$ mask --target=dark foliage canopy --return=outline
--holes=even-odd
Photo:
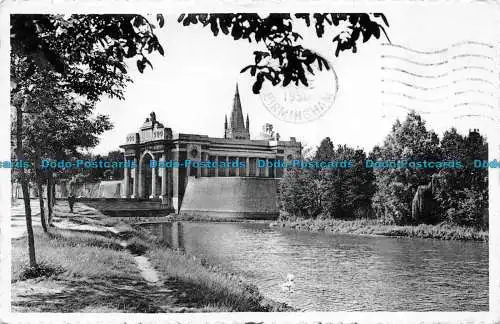
[[[384,26],[390,26],[385,16],[380,13],[298,13],[294,15],[287,13],[274,13],[264,17],[255,13],[203,14],[181,14],[177,21],[185,26],[197,24],[210,28],[215,37],[221,33],[231,36],[235,40],[246,40],[250,42],[265,43],[266,51],[254,51],[254,63],[243,68],[241,72],[248,72],[255,78],[253,93],[259,93],[266,79],[274,85],[280,84],[286,86],[291,83],[308,85],[306,71],[314,74],[313,67],[316,63],[319,70],[330,68],[328,62],[321,56],[309,49],[303,47],[299,42],[303,37],[297,32],[295,24],[302,20],[309,27],[314,28],[316,35],[320,38],[327,34],[327,30],[331,29],[335,35],[332,39],[337,57],[341,51],[352,50],[353,54],[357,52],[359,42],[366,42],[373,37],[378,39],[383,32],[387,38]]]
[[[142,16],[138,15],[26,15],[11,15],[11,23],[10,27],[12,52],[33,62],[23,78],[29,77],[38,69],[55,71],[61,78],[61,85],[66,87],[90,100],[97,100],[101,94],[107,94],[112,97],[123,98],[123,90],[127,82],[131,81],[127,74],[125,59],[137,58],[137,67],[142,73],[147,65],[152,66],[147,56],[155,51],[164,56],[164,50],[154,32],[155,26]],[[157,15],[157,20],[160,27],[165,23],[162,15]],[[12,81],[16,83],[22,80],[14,77]]]

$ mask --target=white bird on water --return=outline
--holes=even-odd
[[[295,284],[294,279],[294,275],[292,274],[288,274],[287,277],[287,281],[281,285],[282,290],[285,291],[291,292],[291,291]]]

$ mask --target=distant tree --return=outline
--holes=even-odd
[[[284,172],[284,174],[280,182],[280,203],[282,210],[286,212],[289,216],[294,217],[298,216],[308,218],[317,216],[321,212],[322,198],[320,181],[318,178],[316,173],[306,169],[290,168]]]
[[[289,168],[285,173],[280,183],[280,201],[283,210],[291,216],[308,217],[316,217],[322,212],[323,184],[321,183],[322,179],[318,170],[312,169]],[[306,161],[311,160],[330,160],[333,156],[333,145],[330,138],[325,138],[321,143],[314,153],[309,147],[307,154],[311,157],[305,159]],[[304,155],[306,150],[302,150]]]
[[[319,161],[327,161],[332,160],[335,156],[335,151],[334,146],[330,138],[331,137],[325,137],[321,142],[319,146],[316,150],[314,158]]]
[[[82,176],[79,177],[86,182],[94,183],[103,180],[105,177],[104,173],[106,169],[102,168],[85,168],[83,167],[76,170],[75,171]],[[106,156],[98,154],[87,153],[80,156],[79,158],[85,161],[93,161],[106,160]]]
[[[345,145],[340,145],[335,149],[331,140],[327,137],[323,139],[317,149],[313,160],[326,162],[331,161],[352,161],[352,168],[347,167],[316,169],[292,169],[287,171],[281,181],[280,199],[284,210],[290,215],[306,217],[317,217],[320,213],[323,217],[332,218],[359,218],[371,216],[371,200],[374,191],[373,178],[373,171],[364,167],[364,162],[366,155],[362,149],[354,149]]]
[[[104,179],[122,179],[124,172],[123,168],[114,168],[110,167],[108,168],[84,168],[76,169],[73,173],[77,172],[77,173],[82,175],[82,179],[85,179],[86,182],[96,182],[100,181]],[[78,155],[78,158],[87,161],[106,161],[111,163],[114,162],[124,162],[124,153],[118,150],[108,152],[106,155],[97,154],[93,154],[89,153]]]
[[[349,155],[345,158],[352,160],[353,164],[352,168],[346,169],[346,177],[345,184],[346,192],[345,209],[348,211],[347,216],[351,218],[368,218],[372,217],[372,199],[375,192],[375,185],[374,183],[375,177],[372,169],[364,167],[367,156],[363,149],[348,150]]]
[[[473,160],[488,160],[488,147],[485,139],[476,129],[464,137],[453,128],[445,132],[440,142],[436,133],[427,129],[425,123],[419,115],[412,111],[403,122],[397,120],[382,146],[375,146],[367,157],[378,162],[404,160],[416,162],[431,161],[457,161],[462,164],[462,168],[424,168],[420,169],[406,168],[389,168],[373,169],[365,167],[366,153],[361,149],[355,149],[345,145],[338,145],[336,149],[329,137],[322,140],[314,155],[314,160],[331,161],[351,160],[353,164],[352,168],[322,169],[324,170],[293,169],[285,174],[282,180],[280,190],[281,209],[287,212],[288,216],[338,218],[342,219],[370,217],[374,214],[383,223],[410,224],[412,201],[419,185],[429,186],[433,175],[437,175],[437,188],[432,191],[433,209],[428,218],[421,218],[419,222],[432,223],[445,221],[453,224],[486,228],[488,209],[488,169],[474,167]]]
[[[411,170],[406,168],[383,168],[374,170],[376,189],[373,199],[373,208],[376,215],[382,222],[389,223],[406,224],[410,222],[411,214],[411,202],[418,186],[429,183],[431,175],[437,171],[432,168]],[[439,146],[439,139],[436,133],[427,130],[425,123],[417,113],[410,112],[403,123],[396,121],[393,126],[391,132],[386,138],[383,145],[377,148],[372,155],[377,161],[405,160],[412,161],[436,161],[441,159],[441,154]]]
[[[442,151],[442,155],[443,159],[450,160],[456,160],[464,162],[467,154],[466,141],[465,137],[458,133],[455,127],[451,128],[451,129],[444,132],[443,137],[440,144]]]
[[[483,218],[487,214],[488,204],[488,170],[485,168],[475,168],[473,164],[473,160],[488,160],[488,147],[486,141],[478,131],[470,131],[467,136],[461,136],[454,127],[444,133],[441,143],[441,147],[444,159],[460,161],[464,167],[442,170],[441,175],[443,184],[438,191],[437,198],[439,202],[443,220],[460,225],[483,227],[487,225]]]
[[[105,159],[111,162],[123,162],[124,160],[124,153],[119,150],[114,150],[116,151],[109,151]],[[123,179],[124,173],[124,169],[122,168],[114,168],[110,169],[111,173],[110,174],[112,178],[116,180],[119,179]]]
[[[366,155],[362,149],[355,149],[345,145],[339,145],[333,153],[333,156],[328,159],[336,161],[352,161],[352,167],[346,168],[325,169],[320,172],[321,183],[322,203],[322,213],[325,217],[346,219],[349,218],[362,218],[370,216],[371,204],[371,200],[374,192],[373,177],[373,170],[364,167]],[[325,139],[322,143],[325,143]]]
[[[306,73],[313,73],[315,64],[319,70],[330,68],[328,62],[322,57],[313,51],[302,46],[299,42],[302,38],[295,27],[300,21],[305,23],[306,27],[313,27],[318,38],[328,35],[328,29],[333,32],[332,43],[336,44],[335,51],[337,57],[341,51],[351,50],[356,54],[359,42],[366,42],[373,37],[378,39],[383,32],[388,39],[384,26],[389,26],[386,17],[380,13],[298,13],[294,15],[286,13],[275,13],[261,16],[255,13],[244,13],[210,14],[181,14],[177,21],[185,26],[199,23],[204,27],[209,27],[215,37],[220,34],[229,35],[235,40],[245,40],[249,42],[261,43],[265,44],[265,50],[253,51],[255,64],[249,65],[242,69],[242,73],[248,71],[255,80],[252,88],[254,93],[259,93],[264,82],[268,81],[275,85],[281,84],[286,87],[289,83],[308,85]]]

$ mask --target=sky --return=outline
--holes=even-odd
[[[309,147],[316,147],[323,138],[329,136],[335,144],[345,144],[370,150],[376,145],[382,143],[396,118],[403,119],[407,112],[403,109],[390,109],[382,106],[381,87],[381,57],[386,39],[372,39],[368,42],[360,45],[357,54],[345,51],[335,58],[331,34],[318,39],[312,31],[305,28],[301,22],[297,24],[304,37],[303,45],[316,51],[331,62],[337,78],[338,91],[331,107],[325,115],[311,122],[296,124],[282,121],[272,115],[264,105],[260,96],[251,92],[252,79],[239,71],[253,61],[253,52],[259,48],[258,44],[235,40],[225,35],[213,36],[209,29],[196,25],[185,27],[177,22],[177,16],[166,15],[166,25],[161,29],[157,29],[157,35],[165,50],[165,57],[153,53],[150,59],[154,70],[148,69],[142,74],[137,71],[134,61],[129,64],[129,71],[134,82],[127,87],[124,100],[103,98],[97,105],[97,112],[109,115],[115,129],[102,134],[100,143],[92,152],[103,154],[116,149],[125,142],[126,135],[138,130],[151,111],[155,112],[158,120],[175,132],[199,134],[223,138],[224,115],[230,113],[236,84],[238,82],[244,116],[249,113],[251,138],[255,138],[259,134],[264,123],[271,123],[284,141],[292,136]],[[448,3],[444,5],[408,5],[405,10],[389,10],[384,12],[390,24],[387,30],[391,42],[422,51],[430,51],[446,48],[455,43],[470,40],[493,44],[498,37],[495,13],[489,6],[471,3],[466,6]],[[493,124],[490,120],[476,118],[454,119],[443,113],[423,115],[428,126],[439,134],[453,126],[463,133],[472,128],[478,128],[485,133]],[[495,85],[498,90],[498,78]]]

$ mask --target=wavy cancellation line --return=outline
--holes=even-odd
[[[480,70],[488,72],[493,74],[497,73],[493,70],[485,67],[479,66],[464,66],[457,68],[453,68],[452,70],[453,72],[457,72],[463,70]]]
[[[443,48],[427,51],[417,50],[398,44],[382,43],[388,50],[381,55],[382,63],[382,94],[385,101],[382,105],[409,111],[415,111],[422,114],[445,113],[453,115],[460,114],[459,118],[473,117],[478,118],[487,118],[498,122],[499,120],[483,113],[497,110],[496,105],[493,101],[500,86],[497,80],[498,69],[496,65],[498,53],[492,51],[496,47],[487,43],[475,41],[463,41]]]
[[[491,92],[475,89],[467,89],[469,90],[458,91],[454,92],[454,95],[464,95],[470,93],[478,93],[492,97],[495,97],[495,94]]]
[[[494,45],[482,42],[474,41],[461,41],[463,42],[458,42],[453,44],[448,47],[431,51],[421,51],[410,48],[403,45],[397,44],[387,43],[383,43],[380,45],[384,46],[402,49],[408,51],[419,54],[430,55],[435,54],[439,54],[444,53],[450,50],[450,48],[455,48],[460,47],[466,45],[476,45],[485,48],[494,49]]]
[[[438,108],[431,108],[427,109],[417,108],[410,106],[398,103],[392,102],[382,102],[382,106],[399,108],[403,109],[407,111],[415,111],[422,114],[441,113],[451,113],[456,112],[457,109],[461,110],[462,109],[471,109],[478,106],[486,106],[496,112],[496,108],[489,104],[467,103],[457,104],[447,108],[442,109]]]
[[[479,78],[469,77],[471,78],[467,78],[456,80],[451,81],[456,84],[456,83],[472,81],[473,82],[478,82],[488,84],[496,88],[497,86],[496,84],[491,81],[485,79]]]
[[[444,60],[439,62],[428,63],[424,63],[411,60],[404,57],[397,56],[393,55],[389,55],[383,54],[381,56],[382,59],[394,59],[399,60],[416,65],[423,66],[437,66],[444,65],[448,64],[449,61],[448,60]]]
[[[388,102],[384,102],[381,104],[385,107],[389,107],[402,109],[408,112],[415,112],[421,115],[428,115],[436,113],[448,113],[451,111],[448,109],[433,109],[427,110],[410,107],[406,105]]]
[[[435,102],[437,103],[453,99],[451,98],[456,98],[461,99],[459,98],[465,95],[476,94],[485,95],[491,97],[495,97],[493,93],[474,89],[468,89],[470,90],[456,91],[453,93],[453,97],[447,96],[435,98],[424,98],[399,91],[389,91],[383,90],[380,92],[384,95],[403,97],[403,98],[416,101],[427,102],[431,103]],[[490,98],[487,99],[491,100]]]
[[[381,67],[384,70],[405,73],[411,73],[416,74],[417,77],[426,78],[439,77],[443,77],[451,73],[457,73],[461,72],[472,73],[479,73],[496,75],[497,72],[495,68],[495,64],[484,64],[484,62],[460,62],[456,61],[454,65],[448,66],[443,64],[434,66],[424,65],[419,66],[410,64],[406,62],[402,59],[398,61],[394,60],[387,60],[382,61]],[[430,62],[425,64],[431,64]]]
[[[450,86],[448,85],[441,85],[432,87],[428,87],[420,86],[410,83],[395,79],[382,78],[381,81],[382,82],[397,83],[411,88],[420,90],[425,91],[430,91],[438,89],[447,88]]]
[[[406,93],[400,92],[388,91],[382,90],[382,94],[387,95],[399,96],[412,100],[427,102],[440,102],[444,101],[449,100],[449,97],[435,98],[430,99],[426,98],[422,98],[410,95]]]
[[[497,123],[500,123],[500,119],[490,116],[482,114],[463,114],[456,116],[452,116],[452,118],[457,120],[461,119],[472,118],[487,119]],[[380,117],[392,120],[402,117],[398,114],[383,113]],[[418,113],[422,115],[425,114],[430,114],[430,112],[423,112],[414,110]]]
[[[462,103],[454,104],[453,107],[471,106],[478,106],[485,107],[490,109],[495,110],[498,108],[490,104],[475,102],[464,102]]]
[[[405,86],[411,88],[424,91],[431,91],[439,89],[449,88],[453,85],[458,84],[465,82],[471,82],[487,84],[491,86],[496,89],[499,88],[494,83],[488,80],[483,79],[479,78],[466,78],[458,80],[453,80],[451,84],[443,84],[435,86],[431,86],[429,87],[418,85],[404,81],[392,78],[382,78],[380,82],[395,83],[400,84]]]
[[[493,88],[495,93],[500,86],[496,75],[484,75],[471,73],[461,74],[450,73],[445,76],[440,75],[439,77],[427,77],[423,78],[412,72],[403,72],[395,71],[392,69],[382,68],[381,79],[388,82],[399,82],[421,88],[430,89],[438,87],[458,85],[469,83],[471,86],[475,86],[483,84],[488,86],[488,89]]]
[[[453,118],[453,119],[476,118],[481,118],[490,120],[495,122],[500,123],[500,118],[496,118],[490,115],[484,114],[460,114],[455,116],[451,115],[449,111],[434,111],[432,112],[413,109],[407,108],[409,107],[397,107],[403,109],[406,111],[414,111],[421,115],[440,114],[445,113],[449,117]],[[392,120],[396,119],[401,117],[401,115],[396,113],[392,113],[388,111],[384,111],[381,116],[384,118],[388,118]]]
[[[453,117],[454,119],[471,118],[482,118],[489,119],[496,122],[500,123],[500,119],[485,115],[481,114],[464,114],[466,115],[461,115]]]
[[[462,42],[458,42],[451,45],[451,47],[456,47],[464,45],[478,45],[487,47],[491,49],[495,48],[494,47],[494,45],[488,43],[476,41],[460,41]]]
[[[467,53],[469,54],[461,54],[455,55],[451,57],[452,59],[465,58],[470,58],[472,57],[485,59],[490,60],[493,62],[495,62],[495,59],[492,57],[487,55],[479,54],[473,54]]]
[[[441,78],[446,77],[457,72],[469,70],[474,70],[485,71],[494,75],[496,73],[493,70],[485,67],[477,66],[464,66],[457,68],[452,68],[451,72],[447,72],[435,75],[426,75],[420,74],[403,68],[383,66],[381,68],[383,71],[403,73],[404,74],[419,78],[428,79],[437,79]]]
[[[400,68],[396,68],[383,66],[380,68],[383,70],[399,72],[410,75],[415,77],[422,78],[428,78],[432,79],[437,78],[441,78],[449,75],[449,72],[446,72],[442,74],[436,75],[424,75],[408,71],[408,70]]]
[[[436,62],[421,62],[409,59],[405,57],[395,55],[381,54],[381,58],[384,59],[391,59],[403,61],[407,63],[408,63],[420,66],[431,67],[446,65],[453,61],[457,60],[461,58],[473,57],[477,58],[479,57],[486,58],[492,61],[493,62],[495,62],[495,59],[489,56],[482,55],[478,54],[466,54],[456,55],[446,59]]]

